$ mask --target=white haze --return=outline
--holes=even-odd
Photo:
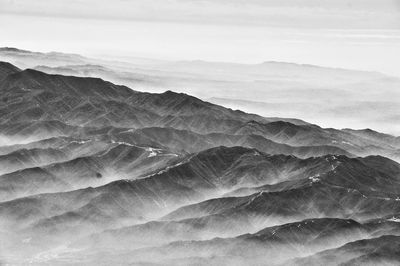
[[[135,56],[179,60],[201,60],[246,63],[258,63],[270,60],[379,71],[400,76],[399,52],[398,47],[400,39],[400,3],[395,0],[348,0],[326,1],[314,0],[302,1],[296,0],[274,1],[245,0],[218,1],[198,0],[136,0],[132,1],[76,0],[67,2],[60,0],[0,0],[0,24],[8,26],[0,28],[0,46],[9,46],[38,51],[50,51],[71,52],[89,55],[120,57]]]

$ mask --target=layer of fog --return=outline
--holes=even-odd
[[[39,252],[34,253],[26,252],[32,256],[26,260],[35,263],[78,263],[88,265],[99,263],[123,264],[130,263],[165,265],[246,265],[274,264],[285,264],[288,260],[312,255],[323,250],[339,247],[349,242],[372,237],[371,235],[356,229],[348,229],[337,233],[333,236],[325,236],[315,241],[309,241],[290,237],[288,242],[270,241],[265,242],[247,239],[242,236],[237,238],[219,237],[206,240],[175,241],[163,242],[156,238],[151,239],[146,248],[138,248],[135,242],[123,242],[116,246],[115,240],[100,246],[61,245],[55,246]],[[33,246],[29,246],[30,239],[25,239],[22,245],[34,250]],[[298,228],[308,221],[299,222]],[[15,261],[22,261],[15,258]],[[323,235],[323,230],[319,233]]]

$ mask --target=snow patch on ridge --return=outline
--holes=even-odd
[[[318,174],[313,176],[310,176],[308,179],[312,181],[312,183],[319,182],[320,181],[320,177],[319,179],[320,175]]]
[[[400,218],[393,217],[389,219],[386,220],[389,221],[399,223],[400,223]]]
[[[75,140],[70,142],[72,145],[72,143],[83,144],[90,142],[92,140],[81,140],[77,141],[79,140]]]
[[[158,149],[149,147],[145,149],[147,150],[146,151],[150,152],[150,155],[149,153],[148,158],[156,156],[161,152],[161,149]]]
[[[125,145],[133,147],[133,146],[138,147],[138,146],[125,142],[111,140],[111,143],[114,144]],[[140,146],[139,148],[141,148]]]

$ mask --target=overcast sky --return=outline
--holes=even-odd
[[[254,63],[272,60],[379,71],[400,76],[400,0],[150,0],[67,0],[0,0],[0,46],[11,46],[30,50],[72,52],[86,55],[135,56],[177,60],[186,59]]]

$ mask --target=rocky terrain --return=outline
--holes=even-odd
[[[193,96],[168,90],[162,93],[142,92],[95,77],[77,77],[78,72],[64,70],[69,76],[45,73],[51,66],[23,70],[7,62],[0,62],[0,238],[0,264],[25,265],[247,265],[398,265],[400,261],[400,138],[368,129],[361,130],[325,128],[299,119],[268,117],[231,109],[202,100]]]

